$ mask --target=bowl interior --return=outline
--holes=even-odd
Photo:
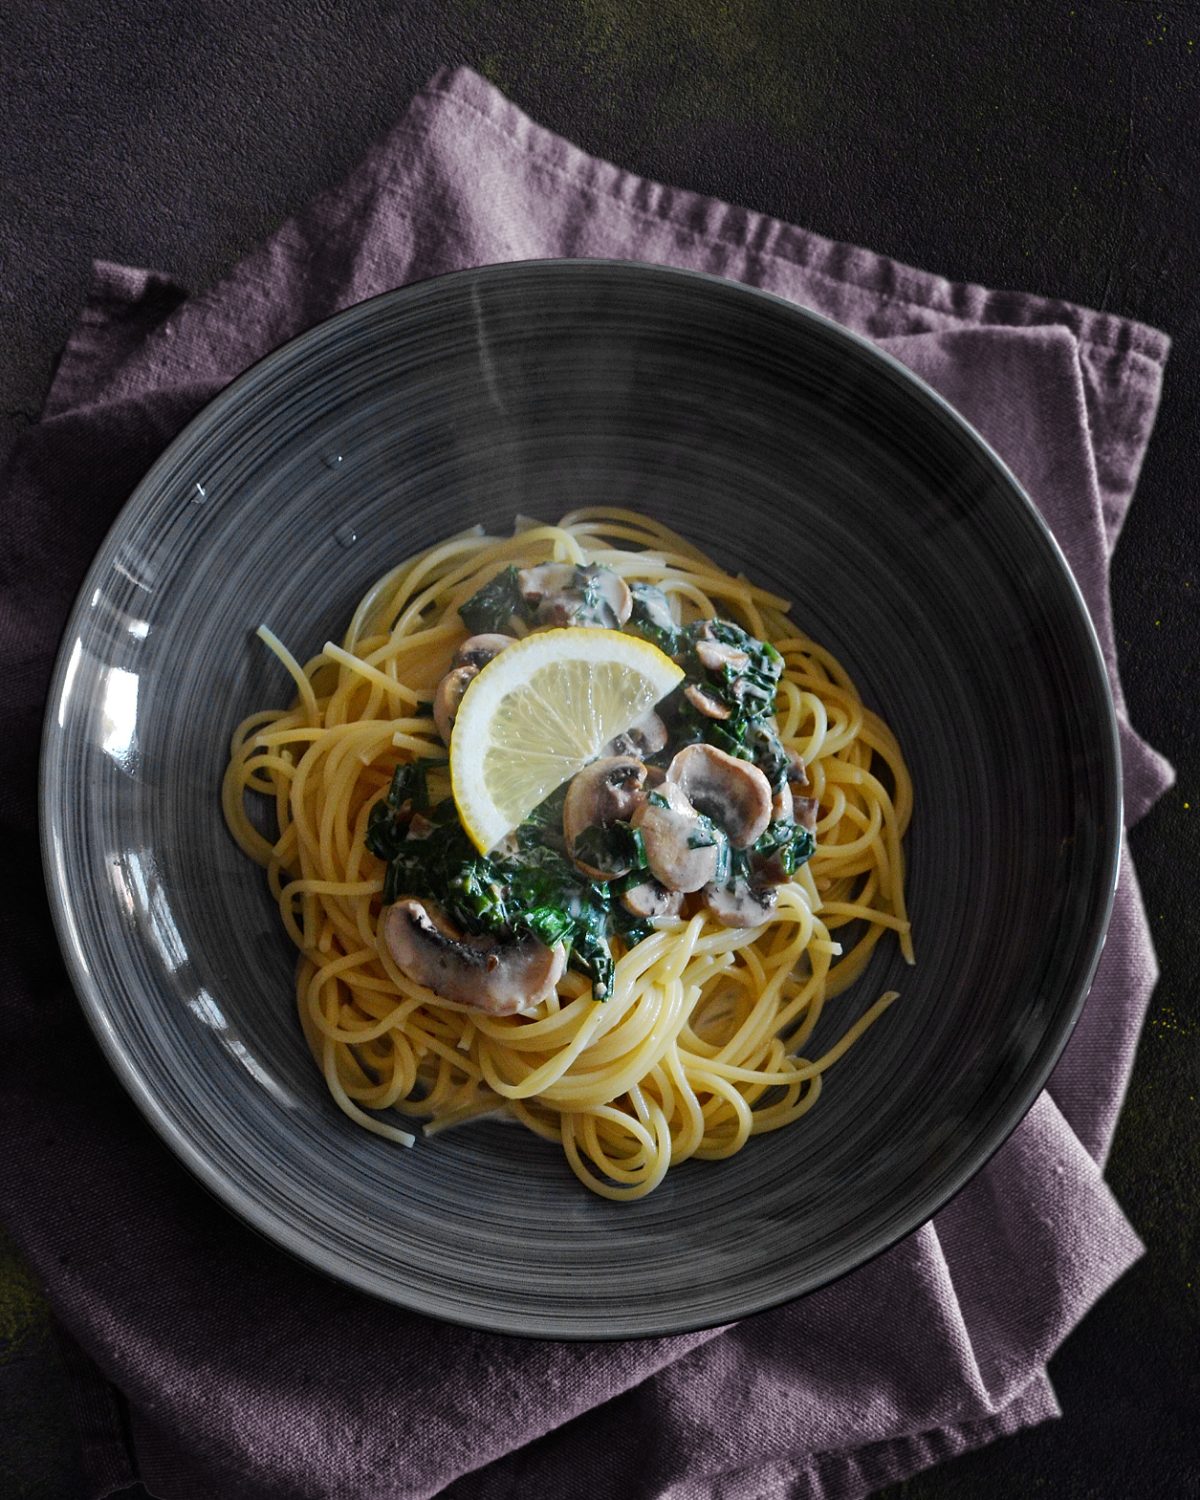
[[[1071,1028],[1098,952],[1112,887],[1119,813],[1111,705],[1089,624],[1067,570],[1017,486],[971,431],[900,367],[816,316],[710,278],[616,263],[559,262],[492,267],[408,288],[350,310],[269,357],[200,414],[140,486],[99,555],[66,635],[48,721],[43,787],[48,873],[61,935],[85,1008],[127,1086],[184,1160],[234,1209],[297,1254],[390,1300],[484,1328],[556,1336],[626,1336],[714,1324],[808,1291],[867,1259],[926,1218],[985,1161],[1030,1104]],[[285,673],[251,634],[264,621],[303,659],[340,634],[365,586],[399,559],[468,525],[508,532],[518,512],[546,518],[585,504],[625,505],[658,516],[735,570],[790,598],[799,627],[835,651],[900,738],[917,790],[907,857],[918,966],[909,971],[886,940],[860,983],[830,1006],[817,1039],[834,1037],[887,986],[903,998],[828,1076],[814,1112],[723,1163],[685,1163],[648,1200],[615,1206],[584,1193],[555,1149],[512,1127],[485,1123],[401,1150],[354,1127],[333,1106],[304,1046],[292,1003],[292,957],[261,873],[234,848],[220,817],[218,790],[231,728],[249,710],[290,699]]]

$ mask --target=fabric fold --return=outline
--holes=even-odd
[[[1084,1013],[1047,1089],[994,1160],[932,1221],[879,1259],[824,1291],[721,1331],[624,1344],[570,1345],[505,1339],[437,1325],[318,1278],[219,1211],[149,1132],[102,1063],[60,969],[47,976],[48,917],[27,898],[0,917],[0,1107],[13,1147],[0,1161],[6,1218],[80,1349],[78,1390],[92,1495],[103,1495],[135,1473],[163,1500],[211,1494],[469,1500],[576,1495],[583,1473],[592,1492],[643,1500],[843,1500],[1058,1413],[1044,1364],[1077,1321],[1141,1251],[1101,1175],[1156,967],[1129,856],[1124,857],[1108,942]],[[761,287],[836,319],[904,361],[979,429],[1023,483],[1065,552],[1093,618],[1121,717],[1127,821],[1138,818],[1170,782],[1170,769],[1123,715],[1107,570],[1152,428],[1169,341],[1153,328],[1049,298],[960,284],[734,206],[634,176],[545,131],[471,71],[440,73],[350,177],[303,209],[215,286],[192,297],[162,274],[101,262],[38,425],[17,446],[4,481],[11,547],[0,565],[0,660],[12,685],[13,731],[0,746],[0,813],[14,849],[33,859],[37,731],[59,631],[90,556],[137,479],[187,419],[249,364],[327,315],[395,286],[463,267],[519,258],[616,257],[700,269]],[[115,1387],[131,1406],[127,1433]]]

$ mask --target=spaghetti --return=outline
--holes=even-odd
[[[242,850],[264,867],[287,934],[298,951],[295,998],[306,1039],[338,1106],[362,1127],[409,1146],[415,1137],[384,1117],[389,1110],[423,1121],[426,1135],[490,1114],[505,1113],[560,1148],[586,1187],[610,1199],[632,1199],[652,1192],[675,1162],[733,1156],[753,1135],[790,1125],[817,1103],[825,1073],[898,997],[884,993],[818,1057],[807,1054],[824,1007],[858,978],[882,936],[893,932],[908,963],[914,956],[904,898],[902,840],[913,804],[910,778],[893,734],[862,702],[841,665],[787,620],[788,602],[724,571],[682,537],[632,512],[597,507],[570,513],[555,525],[521,521],[510,539],[467,532],[412,557],[379,580],[358,605],[344,639],[301,666],[265,626],[258,633],[294,679],[297,697],[289,708],[252,713],[235,731],[222,791],[225,819]],[[609,999],[595,1001],[590,980],[569,968],[532,1014],[492,1014],[433,995],[402,971],[379,938],[386,867],[366,844],[371,812],[385,799],[398,766],[423,760],[430,784],[449,796],[449,777],[429,704],[454,652],[468,634],[458,609],[506,565],[530,568],[549,562],[596,565],[663,591],[677,624],[716,618],[732,621],[778,650],[784,660],[774,706],[780,740],[802,762],[817,809],[814,852],[777,891],[761,925],[725,927],[692,900],[679,916],[656,919],[640,942],[617,945]],[[248,814],[247,792],[264,798],[273,833],[263,834]]]

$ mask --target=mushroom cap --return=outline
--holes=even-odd
[[[413,898],[402,898],[387,909],[380,925],[380,937],[398,968],[416,983],[447,1000],[470,1006],[497,1016],[532,1010],[552,993],[566,966],[566,951],[562,943],[550,948],[530,936],[506,942],[484,937],[463,937],[436,908]]]
[[[668,780],[639,806],[632,820],[634,828],[641,831],[650,872],[655,879],[672,891],[689,892],[699,890],[716,876],[721,853],[715,844],[694,846],[692,841],[699,828],[699,813],[678,785]]]
[[[515,637],[499,633],[483,633],[468,637],[456,651],[452,661],[452,667],[457,668],[468,666],[480,669],[507,647],[515,642]]]
[[[616,736],[603,747],[602,756],[636,755],[643,759],[656,753],[667,745],[669,736],[666,724],[656,712],[650,711],[624,732]]]
[[[772,802],[771,819],[773,823],[792,819],[794,814],[794,799],[790,785],[785,781],[773,796]]]
[[[679,751],[673,758],[667,772],[668,782],[676,784],[695,808],[706,814],[723,829],[734,847],[745,848],[753,844],[769,825],[772,808],[772,792],[766,776],[753,764],[736,758],[710,745],[694,744]]]
[[[731,717],[732,710],[699,684],[692,683],[684,689],[684,695],[700,713],[706,717],[717,720],[725,720]]]
[[[575,857],[575,845],[588,827],[608,827],[616,821],[629,821],[643,799],[646,767],[637,757],[630,755],[615,755],[596,760],[575,775],[569,784],[563,807],[563,831],[569,853],[579,869],[595,880],[607,881],[627,873],[632,866],[628,864],[602,870]]]
[[[622,906],[633,916],[644,919],[679,915],[683,902],[683,892],[669,890],[653,877],[626,889],[619,897]]]
[[[795,750],[788,749],[786,752],[788,764],[786,774],[786,781],[795,788],[804,788],[809,785],[809,781],[804,760]]]
[[[452,669],[440,681],[434,697],[433,716],[439,734],[445,744],[449,745],[454,722],[465,691],[470,682],[479,672],[476,666],[462,666]]]
[[[748,653],[741,649],[718,641],[701,637],[695,642],[696,656],[706,669],[713,672],[719,672],[726,667],[731,667],[736,672],[744,671],[749,665],[750,659]]]
[[[725,884],[719,885],[712,883],[705,886],[701,896],[705,907],[723,926],[738,928],[756,927],[762,924],[776,905],[776,894],[773,888],[761,889],[753,887],[741,876]]]

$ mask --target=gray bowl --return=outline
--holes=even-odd
[[[407,1307],[490,1330],[558,1337],[632,1336],[714,1325],[805,1293],[858,1266],[926,1220],[986,1162],[1036,1098],[1078,1015],[1101,947],[1115,876],[1121,818],[1114,718],[1104,669],[1082,600],[1050,535],[1010,474],[974,432],[922,383],[865,342],[801,308],[715,278],[617,262],[536,262],[484,268],[405,288],[349,310],[277,351],[233,384],[184,431],[138,487],[97,556],[66,632],[48,711],[43,774],[44,856],[60,939],[85,1011],[115,1069],[154,1127],[220,1200],[280,1245],[337,1277]],[[480,1124],[401,1150],[351,1125],[329,1100],[294,1018],[291,954],[261,873],[236,850],[221,821],[217,793],[231,727],[250,709],[290,698],[286,675],[251,633],[264,620],[303,658],[341,630],[366,585],[398,559],[476,521],[507,532],[517,511],[547,517],[593,502],[641,508],[680,529],[724,564],[793,599],[795,620],[840,657],[899,737],[916,782],[908,883],[919,965],[909,971],[886,941],[860,983],[833,1007],[818,1038],[836,1035],[887,986],[903,997],[832,1072],[814,1113],[722,1163],[685,1163],[647,1200],[615,1206],[583,1191],[556,1149],[509,1125]]]

